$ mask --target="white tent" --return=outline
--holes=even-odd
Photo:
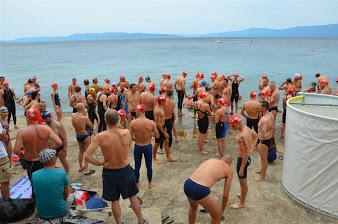
[[[301,94],[287,101],[287,108],[285,140],[285,152],[282,179],[282,186],[289,196],[305,206],[338,219],[338,97],[318,94]]]

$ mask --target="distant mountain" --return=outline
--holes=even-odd
[[[256,28],[248,29],[240,31],[220,32],[222,33],[207,34],[204,36],[209,37],[275,37],[296,38],[300,37],[317,38],[327,38],[338,37],[338,24],[332,24],[330,25],[306,26],[301,26],[290,28],[276,30],[278,29]]]
[[[69,36],[65,36],[53,37],[48,36],[21,38],[15,39],[11,42],[46,42],[69,41],[80,41],[103,40],[111,40],[134,39],[156,39],[175,38],[198,37],[215,37],[248,38],[262,37],[269,38],[278,38],[276,37],[285,38],[338,38],[338,24],[332,24],[330,25],[304,26],[295,27],[284,29],[253,28],[239,31],[233,31],[208,34],[180,35],[165,34],[143,33],[130,33],[118,32],[96,33],[90,33],[74,34]]]
[[[35,37],[21,38],[15,39],[12,41],[17,42],[47,42],[68,41],[80,41],[101,40],[112,40],[133,39],[145,39],[166,38],[177,38],[181,37],[177,35],[166,34],[162,34],[142,33],[134,33],[112,32],[108,32],[106,33],[89,33],[75,34],[68,36],[59,37],[41,36]]]

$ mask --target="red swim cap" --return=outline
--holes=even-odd
[[[266,96],[267,94],[265,90],[261,90],[260,93],[261,96]]]
[[[319,84],[323,86],[325,86],[329,84],[329,81],[325,79],[321,79],[323,80],[320,80]]]
[[[136,111],[141,113],[145,112],[145,106],[143,104],[139,104],[138,106],[137,104]]]
[[[149,90],[154,91],[156,88],[154,83],[151,83],[149,87]]]
[[[58,84],[54,82],[52,82],[51,85],[52,88],[55,89],[58,87]]]
[[[237,73],[235,73],[234,76],[236,78],[240,75]]]
[[[262,74],[262,79],[267,79],[268,78],[267,74]]]
[[[250,97],[251,99],[255,99],[257,94],[257,93],[253,91],[251,92],[250,93]]]
[[[196,73],[196,78],[199,78],[200,76],[200,74],[198,73]]]
[[[206,92],[200,92],[199,95],[200,100],[201,99],[205,99],[207,95]]]
[[[229,121],[229,122],[231,125],[236,124],[241,124],[242,123],[242,119],[240,115],[239,114],[235,114],[233,115],[232,115]]]
[[[166,100],[165,96],[157,96],[157,98],[156,98],[158,102],[166,101]]]
[[[107,76],[104,80],[106,83],[110,82],[110,80]]]
[[[162,73],[162,78],[165,78],[163,79],[167,78],[167,73]]]
[[[226,102],[223,98],[219,98],[217,102],[219,103],[217,104],[224,105],[226,104]]]
[[[210,75],[212,76],[211,77],[210,76],[211,80],[215,80],[217,78],[217,74],[216,76],[214,73]]]
[[[226,78],[226,77],[223,73],[221,76],[222,81],[223,80],[227,79]]]
[[[39,122],[37,123],[41,124],[43,123],[43,119],[42,119],[40,111],[37,108],[33,109],[32,108],[26,111],[26,117],[27,121],[34,122]]]
[[[4,82],[3,85],[5,85],[3,86],[7,88],[9,86],[8,83],[9,82]]]
[[[161,93],[165,93],[166,91],[166,86],[162,86],[160,90]]]
[[[120,109],[119,111],[118,109],[118,113],[121,118],[125,117],[126,115],[125,110],[124,109]]]
[[[185,78],[187,75],[188,74],[184,71],[183,70],[182,74]]]
[[[204,73],[200,73],[199,76],[201,79],[204,79]]]
[[[168,72],[167,77],[169,79],[171,79],[171,76]]]

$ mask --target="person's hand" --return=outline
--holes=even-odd
[[[237,174],[241,177],[243,177],[244,169],[241,168],[239,171],[239,174]]]
[[[168,139],[170,137],[168,133],[166,131],[164,134],[165,139]]]

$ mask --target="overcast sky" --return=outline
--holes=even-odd
[[[278,28],[283,28],[301,25],[314,25],[338,23],[338,0],[332,0],[0,0],[0,40],[8,40],[20,37],[43,36],[61,36],[75,33],[98,32],[137,32],[183,34],[196,34],[238,30],[255,27]]]

